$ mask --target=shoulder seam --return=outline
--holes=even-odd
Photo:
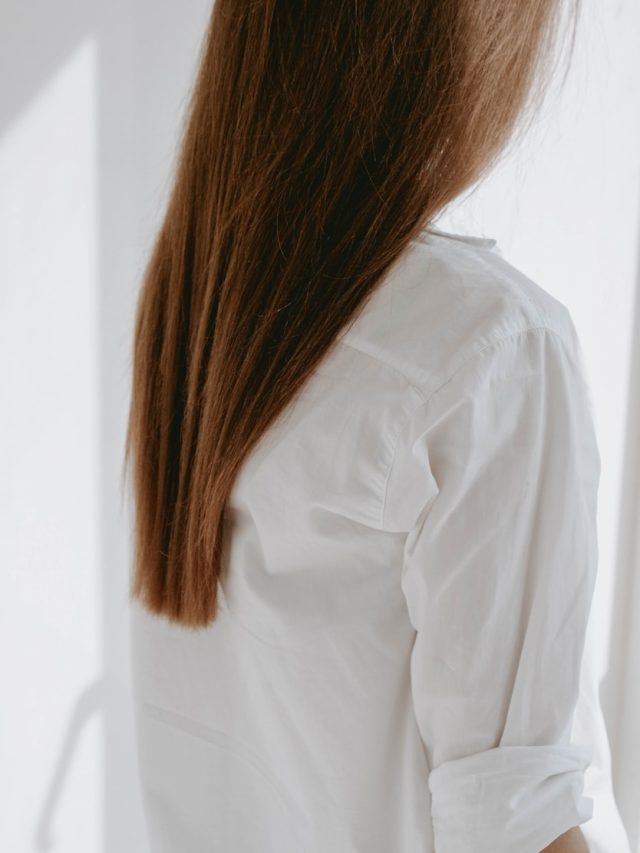
[[[460,370],[487,350],[505,341],[518,336],[523,336],[530,332],[539,331],[545,331],[552,334],[564,343],[568,350],[570,348],[569,343],[562,333],[545,322],[539,324],[527,326],[500,336],[488,342],[472,353],[459,364],[448,377],[434,389],[425,396],[417,387],[416,390],[422,397],[425,404],[431,401],[432,397],[436,394],[446,385],[453,380]],[[418,409],[419,404],[414,411]]]
[[[531,332],[542,331],[550,333],[562,342],[567,351],[571,353],[571,346],[562,333],[545,323],[529,325],[500,336],[487,343],[464,359],[444,381],[426,395],[423,391],[407,379],[409,386],[420,398],[419,402],[408,411],[404,423],[409,422],[421,408],[429,404],[438,393],[455,378],[462,369],[488,350],[512,338],[526,335]],[[385,530],[385,521],[388,487],[402,431],[402,425],[396,430],[391,458],[384,480],[381,504],[380,520],[381,528]]]
[[[346,336],[339,339],[339,343],[370,358],[398,375],[425,402],[444,385],[451,380],[464,365],[489,348],[512,337],[531,331],[542,329],[551,332],[567,344],[569,343],[560,331],[553,327],[551,318],[541,313],[538,307],[533,301],[529,300],[541,322],[535,325],[529,325],[501,335],[490,340],[477,350],[470,353],[441,384],[434,389],[425,393],[424,389],[413,381],[408,375],[395,365],[364,348],[356,345],[351,338],[346,340]]]

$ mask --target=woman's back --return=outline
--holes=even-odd
[[[608,745],[571,739],[583,643],[597,568],[596,503],[600,463],[579,345],[568,309],[502,259],[493,240],[459,237],[430,229],[409,245],[370,300],[246,461],[230,495],[217,620],[204,629],[191,630],[151,615],[131,601],[131,630],[141,782],[152,853],[328,853],[504,853],[540,851],[566,830],[580,824],[594,853],[625,853],[623,834],[615,847],[599,847],[599,821],[611,833],[620,823],[613,800],[590,821],[594,802],[581,787],[594,750]]]

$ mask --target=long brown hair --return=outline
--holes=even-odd
[[[494,164],[529,106],[535,105],[547,79],[565,5],[555,0],[215,0],[189,102],[168,205],[148,262],[138,300],[133,344],[132,389],[123,471],[134,455],[135,556],[130,592],[151,612],[191,628],[206,626],[215,618],[226,502],[243,460],[297,392],[344,327],[354,319],[392,263],[424,227]]]

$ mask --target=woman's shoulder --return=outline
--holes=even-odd
[[[343,344],[365,351],[402,373],[410,384],[427,396],[465,361],[500,339],[538,327],[546,328],[563,338],[568,347],[576,345],[576,331],[569,311],[563,303],[505,258],[494,238],[457,234],[429,227],[421,232],[394,263],[361,313],[340,337]]]

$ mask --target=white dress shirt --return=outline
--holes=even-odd
[[[584,650],[598,561],[596,523],[600,462],[590,394],[579,341],[568,308],[503,259],[495,241],[429,229],[411,243],[287,409],[248,457],[232,491],[217,620],[204,630],[184,629],[150,615],[134,600],[129,610],[140,781],[151,853],[538,853],[565,831],[579,824],[593,853],[630,853],[610,786],[609,751],[594,679],[588,680]]]

